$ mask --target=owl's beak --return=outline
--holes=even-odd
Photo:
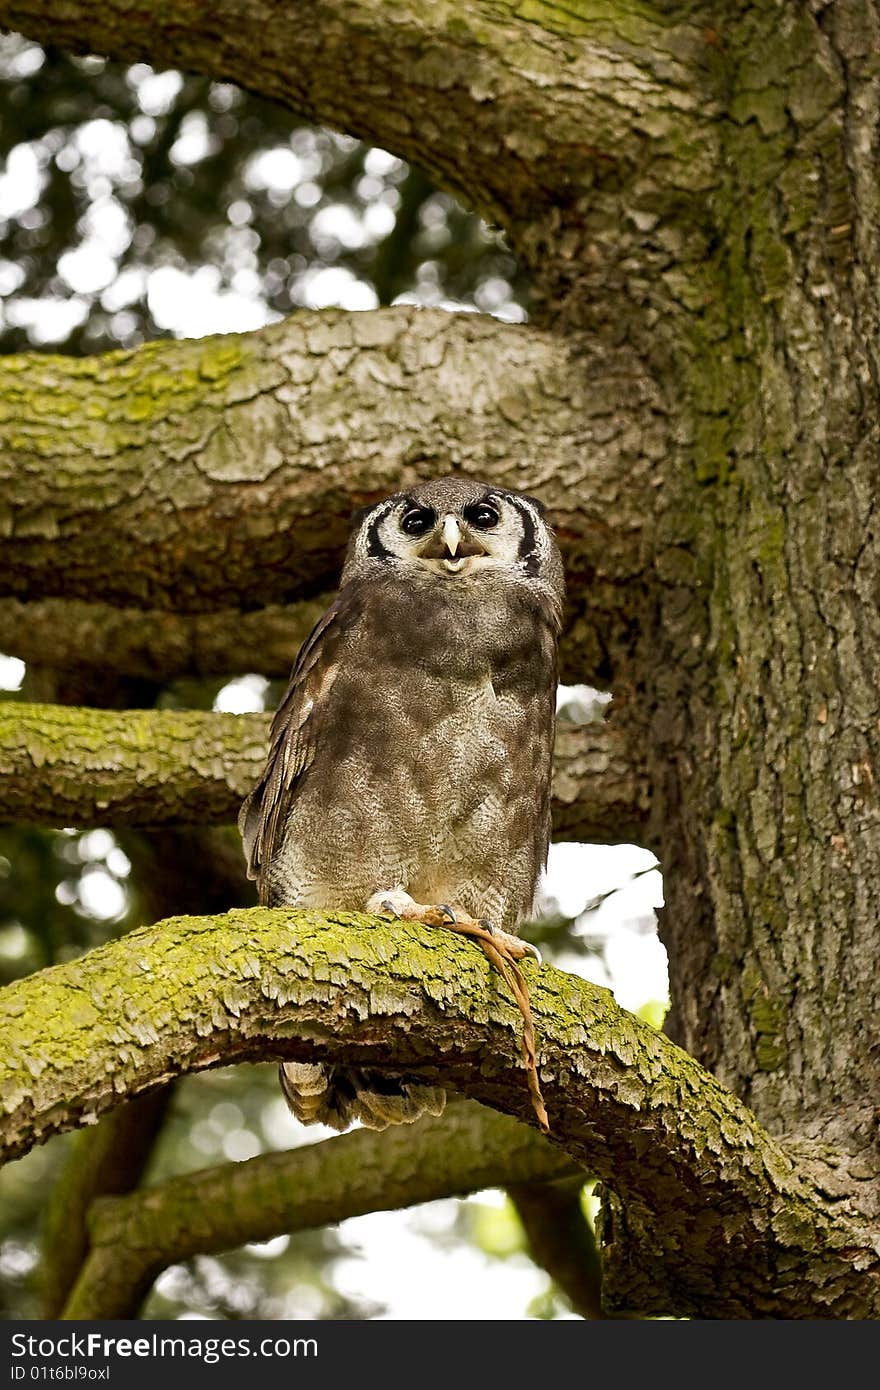
[[[446,550],[453,560],[457,554],[462,539],[459,525],[454,515],[448,513],[443,520],[442,534]]]
[[[442,518],[442,524],[433,530],[426,544],[419,552],[421,557],[432,562],[438,562],[443,572],[449,575],[456,575],[467,570],[470,557],[486,554],[486,550],[470,533],[468,528],[462,529],[458,519],[453,513],[446,513]]]
[[[462,570],[465,564],[465,557],[458,554],[462,539],[461,531],[457,520],[453,514],[446,514],[443,521],[442,534],[445,552],[442,558],[442,564],[447,573],[455,574]]]

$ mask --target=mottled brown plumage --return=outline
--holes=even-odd
[[[421,917],[418,904],[443,904],[511,934],[530,911],[550,836],[550,781],[556,686],[556,643],[561,617],[563,578],[558,548],[535,500],[469,479],[450,477],[426,483],[379,503],[359,517],[349,545],[338,597],[303,645],[272,727],[270,753],[263,777],[242,808],[240,823],[250,872],[267,904],[386,912]],[[373,1127],[414,1119],[426,1109],[439,1114],[444,1093],[417,1080],[290,1062],[281,1068],[285,1094],[298,1117],[343,1128],[355,1118]]]

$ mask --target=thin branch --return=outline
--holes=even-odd
[[[553,1279],[575,1312],[586,1319],[599,1320],[604,1317],[601,1300],[601,1263],[595,1236],[585,1216],[582,1205],[584,1174],[557,1181],[524,1184],[508,1182],[507,1190],[522,1224],[531,1256]]]
[[[190,711],[110,711],[8,702],[0,705],[0,821],[20,820],[51,825],[200,825],[234,823],[242,800],[262,772],[268,741],[269,715],[228,715]],[[645,771],[637,760],[630,761],[626,740],[613,722],[559,726],[555,756],[553,806],[555,838],[601,842],[637,841],[646,828],[649,799]]]
[[[169,919],[9,986],[0,997],[0,1144],[10,1158],[57,1131],[88,1122],[127,1097],[153,1089],[177,1075],[223,1064],[277,1057],[364,1065],[422,1077],[528,1122],[533,1117],[520,1056],[520,1018],[479,949],[450,932],[354,915],[255,909],[213,918]],[[606,1181],[616,1198],[616,1221],[627,1223],[625,1248],[605,1229],[605,1295],[612,1308],[713,1317],[753,1316],[762,1303],[782,1317],[862,1317],[880,1314],[880,1265],[871,1229],[851,1211],[841,1212],[803,1177],[786,1149],[763,1131],[754,1116],[697,1063],[649,1026],[618,1008],[607,991],[553,969],[526,962],[542,1084],[554,1140],[577,1164]]]
[[[458,1196],[513,1180],[526,1191],[533,1180],[576,1173],[576,1165],[561,1151],[518,1122],[471,1103],[451,1105],[441,1119],[431,1117],[381,1133],[359,1130],[320,1143],[181,1176],[125,1197],[99,1200],[90,1217],[91,1252],[63,1316],[70,1319],[133,1318],[150,1283],[164,1267],[202,1253],[215,1253],[380,1210],[401,1208],[441,1198]]]

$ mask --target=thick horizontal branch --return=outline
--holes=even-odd
[[[533,1117],[520,1054],[520,1015],[478,948],[449,932],[351,915],[256,909],[213,918],[172,918],[9,986],[0,998],[0,1152],[11,1158],[58,1131],[89,1122],[121,1100],[205,1067],[276,1057],[355,1064],[416,1075],[528,1122]],[[607,1181],[620,1205],[616,1232],[605,1238],[606,1293],[640,1311],[718,1317],[752,1316],[764,1299],[777,1317],[878,1316],[878,1257],[871,1233],[850,1213],[836,1212],[800,1174],[786,1150],[762,1131],[754,1116],[694,1061],[663,1036],[616,1006],[609,992],[551,968],[525,965],[537,1030],[541,1078],[554,1140],[576,1163]]]
[[[450,1105],[442,1118],[425,1117],[413,1125],[393,1128],[381,1134],[362,1129],[320,1143],[184,1175],[120,1198],[104,1198],[95,1203],[89,1224],[91,1249],[63,1316],[77,1320],[133,1317],[151,1281],[167,1266],[204,1253],[218,1253],[247,1243],[322,1226],[374,1211],[400,1208],[515,1182],[527,1193],[535,1182],[576,1174],[578,1165],[537,1132],[505,1116],[470,1103]]]
[[[210,613],[179,613],[163,609],[119,608],[105,602],[55,598],[30,601],[0,598],[0,653],[15,656],[45,672],[62,672],[65,689],[81,681],[86,689],[105,689],[109,674],[162,686],[181,676],[215,677],[257,672],[270,678],[288,678],[297,650],[336,595],[330,592],[285,605],[272,605],[246,612],[232,608]],[[585,663],[592,670],[589,653],[596,643],[585,637],[581,621],[562,634],[560,653],[562,668],[574,683],[585,678]],[[595,618],[595,607],[588,592],[573,601],[585,605]],[[93,703],[95,694],[74,699],[75,703]],[[31,699],[52,699],[54,694],[30,694]]]
[[[539,494],[547,506],[566,555],[573,595],[589,582],[591,606],[601,608],[601,580],[615,585],[642,571],[666,429],[651,387],[624,348],[607,352],[477,316],[400,308],[359,314],[306,312],[252,334],[146,345],[134,351],[80,359],[30,355],[0,359],[0,596],[34,599],[64,597],[191,613],[281,605],[335,586],[353,509],[421,478],[459,471]]]
[[[229,715],[188,711],[109,711],[11,702],[0,703],[0,821],[18,820],[51,825],[207,825],[235,822],[242,800],[263,772],[271,715]],[[638,841],[646,825],[649,801],[646,774],[640,761],[631,760],[621,734],[612,722],[578,725],[559,722],[552,789],[555,838],[598,842]]]
[[[249,612],[232,609],[202,614],[178,613],[161,609],[118,608],[103,602],[51,598],[27,602],[8,598],[0,599],[0,652],[18,657],[28,663],[64,672],[107,673],[163,684],[179,676],[222,676],[254,671],[271,678],[288,677],[297,650],[333,598],[330,593],[284,606],[272,605]]]
[[[242,800],[255,783],[265,762],[270,715],[235,715],[186,711],[109,711],[7,702],[0,704],[0,819],[51,825],[133,825],[226,824],[235,821]]]
[[[608,721],[577,725],[558,722],[556,733],[552,790],[553,838],[558,841],[568,840],[603,844],[614,843],[646,843],[649,827],[650,787],[646,763],[642,753],[612,718]]]
[[[644,161],[646,148],[653,145],[657,160],[679,156],[681,186],[697,181],[708,152],[697,137],[707,98],[693,79],[706,64],[706,22],[688,23],[688,5],[677,5],[675,23],[664,7],[634,6],[515,5],[479,0],[396,0],[324,0],[278,5],[276,0],[226,0],[211,7],[160,2],[133,7],[125,0],[93,5],[84,0],[2,0],[0,23],[57,46],[178,68],[236,82],[307,117],[377,143],[417,163],[497,222],[533,216],[540,206],[568,200],[600,178],[620,184]]]

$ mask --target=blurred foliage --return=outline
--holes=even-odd
[[[333,1287],[335,1261],[350,1254],[336,1227],[282,1237],[220,1256],[204,1256],[168,1270],[159,1278],[141,1313],[145,1318],[174,1318],[182,1308],[202,1316],[229,1319],[263,1318],[282,1319],[364,1318],[383,1311],[382,1304],[348,1299]],[[315,1141],[320,1137],[296,1124],[280,1095],[275,1064],[223,1069],[186,1078],[176,1088],[171,1110],[144,1181],[160,1181],[182,1172],[250,1158],[260,1153]]]
[[[232,328],[255,325],[304,305],[370,308],[406,296],[421,302],[453,301],[519,318],[526,285],[501,237],[401,160],[336,133],[306,125],[292,113],[228,84],[94,58],[71,58],[13,35],[0,38],[0,219],[0,295],[4,303],[0,350],[13,352],[41,342],[71,352],[95,352],[182,330],[173,320],[174,272],[198,277],[203,292],[235,294],[225,307]],[[251,304],[251,323],[234,321]]]
[[[460,1205],[460,1230],[486,1254],[496,1258],[505,1259],[525,1251],[525,1241],[524,1234],[512,1202],[506,1197],[498,1204],[474,1199]]]
[[[0,827],[0,983],[6,983],[29,972],[74,957],[125,928],[129,900],[127,890],[129,861],[108,831],[97,830],[79,834],[72,830],[46,831],[33,827]]]
[[[33,1150],[23,1158],[0,1167],[0,1319],[33,1319],[41,1316],[37,1282],[37,1269],[39,1257],[39,1227],[47,1192],[53,1187],[67,1155],[72,1135],[60,1135],[46,1145]]]

